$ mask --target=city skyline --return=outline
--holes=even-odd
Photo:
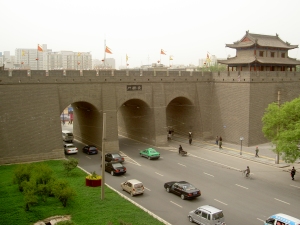
[[[216,0],[214,5],[193,0],[185,2],[177,1],[159,1],[155,0],[148,3],[131,0],[125,2],[121,1],[108,2],[88,1],[84,5],[77,1],[46,1],[42,2],[31,0],[25,2],[16,0],[0,3],[3,10],[3,21],[0,26],[1,30],[7,35],[2,36],[0,44],[0,52],[10,51],[13,56],[16,48],[37,48],[38,44],[45,44],[55,52],[62,51],[91,52],[93,59],[103,60],[105,49],[104,41],[113,54],[106,53],[106,57],[116,59],[116,69],[121,66],[138,67],[160,61],[164,64],[198,65],[200,59],[206,58],[207,53],[222,58],[235,55],[235,49],[226,48],[224,44],[229,44],[239,40],[244,36],[247,30],[252,33],[271,35],[279,34],[281,39],[295,45],[300,45],[300,34],[295,29],[300,18],[297,11],[300,7],[300,1],[290,0],[288,5],[277,0],[273,1],[253,1],[249,4],[241,4],[236,0],[230,0],[225,2]],[[299,48],[289,51],[290,58],[300,58]],[[167,54],[161,54],[162,49]],[[173,60],[169,60],[171,55]]]

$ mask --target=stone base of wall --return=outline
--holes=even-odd
[[[55,150],[51,151],[53,152],[36,154],[26,155],[22,155],[15,157],[4,157],[0,158],[0,165],[11,164],[22,163],[26,163],[40,161],[51,160],[64,159],[65,157],[64,152],[60,149]]]

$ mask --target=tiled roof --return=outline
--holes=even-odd
[[[300,65],[300,61],[295,59],[289,58],[279,58],[263,57],[259,57],[252,56],[248,57],[235,57],[229,58],[226,60],[218,60],[218,63],[225,64],[250,64],[256,61],[256,62],[264,64],[275,64],[294,65]]]
[[[265,47],[271,47],[287,49],[291,49],[298,48],[298,45],[291,45],[287,42],[282,41],[277,34],[275,36],[267,35],[256,34],[252,33],[246,32],[246,35],[239,41],[235,42],[232,44],[226,44],[226,47],[234,48],[238,48],[249,47],[255,45],[256,42],[258,46]],[[248,39],[247,41],[243,41],[244,39]]]

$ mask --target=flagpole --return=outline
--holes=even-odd
[[[106,61],[105,63],[106,59],[106,38],[104,41],[104,69],[106,66]]]
[[[38,68],[38,48],[37,48],[37,56],[36,56],[36,61],[37,61],[37,71],[39,68]],[[39,46],[38,46],[39,47]]]

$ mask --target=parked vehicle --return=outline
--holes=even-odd
[[[300,223],[300,219],[298,219],[294,217],[281,213],[280,213],[273,215],[268,218],[264,224],[265,225],[279,225],[277,224],[284,225],[299,225]]]
[[[96,146],[92,145],[87,145],[83,147],[82,151],[87,154],[89,155],[94,154],[98,154],[98,150]]]
[[[63,141],[68,142],[73,142],[74,138],[73,133],[70,131],[66,130],[62,130],[62,135]]]
[[[140,152],[140,156],[147,158],[150,160],[151,159],[159,159],[160,157],[160,153],[154,149],[152,148],[148,148],[144,150],[141,150]]]
[[[72,144],[64,144],[64,150],[65,154],[76,154],[78,151],[77,147]]]
[[[201,196],[201,194],[200,190],[195,187],[191,184],[185,181],[172,181],[164,184],[164,187],[168,193],[173,193],[180,196],[182,200],[186,199],[190,199],[195,198]]]
[[[105,171],[111,173],[112,176],[116,175],[125,174],[126,172],[126,167],[125,167],[120,163],[106,162],[105,165]]]
[[[120,154],[116,153],[106,153],[105,156],[105,161],[108,162],[118,162],[123,163],[124,161],[124,156],[123,158]]]
[[[121,185],[122,190],[126,191],[131,194],[131,196],[137,195],[139,194],[143,194],[144,192],[144,187],[142,182],[135,179],[132,179],[125,182],[122,182]]]
[[[209,205],[203,205],[205,206],[198,207],[198,208],[194,210],[189,212],[188,217],[189,221],[192,223],[194,222],[201,225],[225,225],[225,221],[224,217],[223,212],[222,210]]]

